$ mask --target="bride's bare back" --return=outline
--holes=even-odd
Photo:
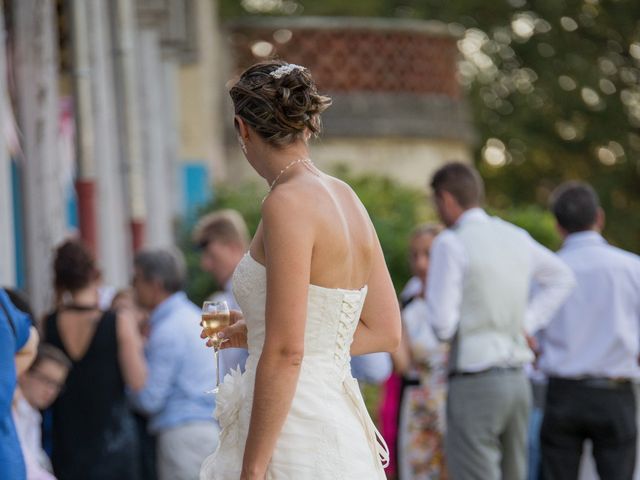
[[[368,286],[368,293],[351,351],[354,355],[372,352],[395,350],[394,343],[400,333],[399,307],[377,235],[366,210],[357,196],[347,184],[321,172],[314,167],[299,167],[289,179],[274,189],[263,203],[263,218],[251,246],[251,256],[267,267],[268,280],[267,317],[287,318],[304,316],[308,285],[353,290]],[[303,330],[305,322],[295,323]]]
[[[371,272],[372,261],[377,242],[376,235],[366,210],[356,195],[346,183],[315,170],[297,178],[298,185],[281,185],[282,189],[289,188],[288,196],[295,196],[296,209],[304,210],[305,216],[295,218],[290,216],[286,210],[278,214],[288,217],[293,224],[310,223],[315,235],[310,263],[310,274],[309,283],[327,288],[358,289],[368,283]],[[263,228],[261,224],[252,243],[251,250],[252,256],[262,263],[266,264],[263,242]]]

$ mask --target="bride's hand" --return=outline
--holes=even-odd
[[[237,310],[230,310],[230,325],[218,333],[219,338],[226,340],[220,345],[220,349],[231,348],[247,348],[247,325],[241,312]],[[204,328],[201,333],[201,338],[207,338]],[[212,347],[212,340],[208,339],[206,345]]]

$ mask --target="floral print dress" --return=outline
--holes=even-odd
[[[416,298],[407,305],[403,311],[403,323],[409,342],[409,347],[412,360],[411,371],[406,377],[400,406],[398,444],[398,456],[399,480],[444,480],[448,478],[446,472],[443,442],[444,438],[448,347],[437,340],[426,320],[426,302],[420,298]]]

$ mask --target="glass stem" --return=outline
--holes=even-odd
[[[217,390],[220,384],[219,360],[219,352],[217,347],[214,347],[214,353],[216,365],[216,390]]]

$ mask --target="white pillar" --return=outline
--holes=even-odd
[[[139,61],[139,77],[138,94],[141,100],[141,123],[144,164],[145,188],[145,195],[147,208],[146,245],[152,247],[170,246],[174,244],[173,227],[173,218],[171,204],[172,197],[171,192],[166,190],[169,183],[168,176],[173,176],[172,172],[167,171],[165,160],[165,142],[164,142],[166,106],[163,96],[163,72],[161,60],[160,41],[158,31],[151,28],[141,28],[138,35]]]
[[[78,202],[78,212],[80,236],[87,246],[94,254],[98,256],[97,199],[95,147],[94,136],[94,108],[92,79],[93,75],[91,57],[91,39],[94,34],[89,23],[89,0],[68,0],[67,4],[69,8],[71,29],[71,43],[73,55],[73,77],[75,132],[75,147],[77,172],[76,181],[76,191]]]
[[[171,193],[171,213],[175,219],[182,214],[182,203],[183,199],[181,195],[182,191],[179,153],[180,149],[179,120],[179,91],[178,72],[179,66],[176,61],[169,58],[162,60],[163,78],[163,91],[162,95],[165,103],[164,128],[164,160],[166,171],[170,173],[165,177],[167,191]]]
[[[129,251],[129,231],[122,179],[119,146],[120,140],[116,123],[114,80],[110,27],[107,4],[102,0],[88,0],[88,18],[91,67],[91,82],[93,106],[93,122],[95,127],[94,144],[94,152],[97,186],[98,246],[97,257],[107,285],[122,287],[128,284],[130,256]]]
[[[124,173],[128,190],[129,214],[131,223],[140,226],[144,225],[146,214],[144,187],[144,168],[141,142],[140,119],[140,98],[137,93],[138,72],[136,61],[136,44],[137,32],[135,0],[117,0],[110,3],[114,37],[116,85],[116,99],[118,107],[117,113],[121,139],[121,156],[127,169]],[[135,244],[141,239],[134,239],[133,243]]]
[[[203,54],[203,61],[206,74],[206,85],[210,85],[211,97],[209,109],[212,117],[211,152],[213,175],[214,181],[220,182],[227,180],[228,172],[227,159],[225,151],[225,132],[231,120],[225,108],[228,103],[228,91],[224,84],[228,81],[231,68],[227,62],[232,62],[231,58],[225,56],[227,41],[223,38],[219,15],[219,0],[197,0],[197,12],[199,25],[200,47]]]
[[[5,135],[0,135],[0,233],[0,279],[0,286],[14,286],[16,281],[15,274],[16,266],[14,236],[14,231],[11,168],[11,160]],[[10,113],[11,105],[7,94],[6,75],[5,34],[3,12],[1,8],[0,11],[0,50],[0,120],[2,128],[5,132],[7,128],[6,122],[12,121]]]
[[[19,121],[24,155],[24,178],[27,283],[32,305],[38,315],[51,307],[53,299],[51,273],[53,248],[62,240],[65,234],[66,214],[64,206],[64,186],[59,174],[62,170],[57,142],[59,106],[57,72],[58,65],[55,5],[51,0],[13,0],[15,26],[15,65]]]
[[[92,93],[92,78],[93,74],[91,60],[92,55],[90,38],[95,35],[89,22],[90,7],[89,0],[70,0],[68,4],[72,23],[71,36],[73,55],[74,95],[76,151],[79,177],[94,180],[96,172],[94,136],[94,126]]]

